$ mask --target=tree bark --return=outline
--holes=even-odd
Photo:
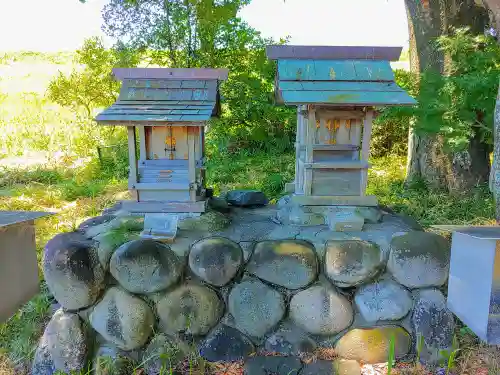
[[[442,137],[428,134],[418,134],[414,129],[414,123],[410,125],[406,182],[410,183],[416,180],[421,180],[429,187],[435,189],[444,189],[451,193],[456,194],[467,192],[476,185],[488,181],[489,171],[489,160],[486,146],[478,139],[472,139],[467,150],[456,153],[447,152],[444,148],[444,142]],[[421,73],[427,70],[432,70],[442,73],[446,71],[446,57],[436,47],[434,40],[441,35],[446,35],[452,27],[469,26],[472,32],[477,33],[483,31],[487,21],[487,14],[484,9],[476,4],[474,0],[405,0],[408,18],[410,42],[410,64],[412,72]]]

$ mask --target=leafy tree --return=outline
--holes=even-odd
[[[443,151],[448,155],[453,155],[453,164],[460,165],[467,164],[469,167],[468,176],[472,178],[466,182],[455,179],[457,186],[464,186],[468,183],[484,182],[488,175],[489,169],[488,156],[493,144],[492,128],[498,77],[500,73],[500,48],[494,39],[483,35],[473,35],[468,29],[458,29],[451,34],[437,38],[437,50],[447,57],[444,75],[432,70],[427,70],[419,77],[418,84],[409,90],[417,99],[418,105],[412,108],[389,109],[382,115],[382,120],[405,121],[415,117],[414,129],[417,135],[431,135],[440,140],[439,149],[431,148],[437,154],[428,156],[445,158],[438,153]],[[441,164],[445,173],[456,178],[458,174],[451,170],[447,162]],[[448,187],[454,187],[449,183]]]
[[[169,67],[193,67],[228,68],[230,73],[228,81],[222,84],[221,91],[223,102],[223,117],[218,121],[212,121],[207,141],[218,148],[263,147],[282,148],[290,147],[295,127],[294,109],[274,106],[273,98],[275,71],[275,64],[265,57],[265,46],[274,41],[262,38],[260,34],[236,16],[238,11],[251,0],[112,0],[103,10],[104,30],[107,34],[127,44],[131,48],[146,52],[148,64]]]
[[[90,118],[94,109],[108,106],[113,103],[116,99],[120,83],[113,79],[110,71],[115,67],[125,67],[136,66],[140,60],[140,54],[120,46],[110,50],[105,49],[101,39],[97,38],[86,39],[82,48],[76,52],[75,64],[83,65],[84,69],[74,70],[68,77],[60,72],[57,78],[50,83],[48,89],[48,97],[53,101],[63,106],[69,107],[77,112],[83,109],[87,117]]]

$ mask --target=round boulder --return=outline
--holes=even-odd
[[[314,246],[308,242],[300,240],[278,240],[276,241],[267,241],[259,242],[256,246],[253,254],[247,267],[247,271],[261,279],[266,281],[292,290],[306,287],[316,279],[318,272],[318,263]]]
[[[243,262],[243,252],[240,246],[236,243],[228,239],[221,237],[211,237],[199,241],[192,245],[189,255],[189,265],[192,272],[205,282],[215,286],[223,286],[230,282],[237,273]]]
[[[367,329],[353,329],[346,333],[335,345],[335,352],[340,358],[359,361],[364,363],[373,364],[386,362],[389,356],[391,337],[394,337],[395,349],[394,355],[396,359],[402,358],[409,353],[411,345],[411,337],[405,329],[397,326],[386,326]]]
[[[226,199],[228,203],[234,206],[245,207],[259,206],[263,206],[268,204],[268,200],[264,193],[260,191],[254,190],[235,190],[227,192]]]
[[[93,238],[97,243],[97,249],[99,261],[104,270],[109,270],[109,262],[114,252],[117,248],[125,243],[139,238],[138,235],[130,232],[112,230],[107,232],[100,234]]]
[[[421,346],[420,361],[434,365],[446,359],[444,353],[450,353],[453,349],[453,340],[455,328],[454,314],[446,308],[446,300],[442,293],[436,289],[428,289],[415,292],[415,306],[411,321],[417,337],[420,337],[423,342],[418,344]]]
[[[67,373],[81,371],[85,368],[89,345],[89,339],[80,319],[77,314],[69,313],[59,309],[52,317],[47,326],[41,341],[42,345],[39,354],[46,350],[49,354],[47,357],[51,360],[54,369]]]
[[[162,334],[157,334],[151,341],[146,348],[143,354],[142,361],[144,364],[144,369],[147,375],[156,375],[177,373],[174,370],[177,366],[189,353],[189,346],[179,339]]]
[[[384,268],[384,260],[378,245],[372,242],[359,240],[335,240],[327,242],[325,256],[325,273],[332,283],[340,287],[351,287],[359,285],[372,279]]]
[[[403,287],[397,283],[391,280],[383,280],[375,283],[363,286],[357,291],[354,299],[357,307],[364,320],[371,323],[387,320],[399,320],[406,316],[412,308],[413,301],[409,292]]]
[[[233,317],[238,329],[251,336],[258,337],[262,337],[274,327],[278,324],[285,314],[285,304],[283,296],[277,291],[257,280],[249,279],[233,287],[228,298],[229,311]]]
[[[299,356],[306,353],[312,353],[316,348],[316,343],[303,331],[295,325],[289,323],[285,323],[280,326],[278,330],[268,337],[265,342],[264,347],[267,352],[274,353],[278,353],[287,356]]]
[[[347,299],[332,288],[324,285],[317,285],[295,294],[290,303],[290,317],[297,325],[307,332],[314,335],[332,335],[342,331],[350,326],[353,320],[353,312],[351,304]]]
[[[138,348],[145,344],[149,337],[152,331],[154,322],[154,316],[152,311],[145,301],[137,297],[132,296],[125,291],[117,287],[111,287],[105,294],[103,298],[95,307],[90,316],[90,325],[107,340],[111,342],[121,349],[126,350],[133,350]]]
[[[390,252],[388,264],[388,269],[399,283],[409,288],[421,288],[444,285],[448,277],[450,261],[450,244],[446,239],[438,235],[431,233],[417,231],[413,231],[404,235],[393,238],[390,245]]]
[[[110,260],[110,272],[122,287],[131,292],[144,294],[157,292],[166,289],[176,283],[180,277],[182,272],[182,266],[181,262],[175,253],[165,244],[149,239],[141,239],[125,243],[115,251]]]
[[[46,244],[44,252],[43,263],[43,269],[45,280],[50,291],[58,302],[67,310],[76,310],[84,308],[94,304],[104,287],[105,273],[99,262],[97,250],[93,241],[85,239],[80,233],[65,233],[57,235]]]
[[[206,360],[210,362],[233,362],[243,360],[255,352],[255,348],[251,340],[236,329],[225,325],[220,325],[210,333],[200,345],[199,353]]]
[[[179,333],[181,332],[194,335],[203,335],[216,325],[222,314],[223,310],[223,305],[217,294],[212,290],[207,287],[193,284],[188,284],[181,286],[173,291],[168,293],[159,300],[156,305],[157,314],[159,317],[162,328],[167,332]]]
[[[53,375],[57,372],[49,350],[47,339],[47,335],[42,335],[39,341],[34,357],[31,368],[31,375]]]
[[[132,373],[133,365],[131,359],[127,357],[126,353],[120,350],[114,346],[109,344],[102,344],[97,350],[93,361],[94,371],[94,375],[128,375]]]

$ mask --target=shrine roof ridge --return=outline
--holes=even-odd
[[[305,60],[309,59],[318,60],[373,60],[398,61],[402,51],[402,47],[384,46],[314,46],[292,45],[270,45],[266,47],[267,57],[272,60],[287,59],[294,59]]]
[[[229,69],[191,68],[114,68],[113,73],[116,78],[121,80],[130,79],[165,79],[188,80],[227,80]]]

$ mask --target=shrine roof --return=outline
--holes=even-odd
[[[304,46],[267,46],[267,54],[269,58],[278,61],[278,71],[276,79],[276,95],[277,101],[288,105],[315,104],[334,106],[371,106],[406,105],[413,105],[417,102],[395,83],[394,73],[390,65],[390,60],[397,60],[401,52],[401,47],[346,47]]]
[[[174,123],[197,123],[202,124],[220,113],[219,80],[227,79],[228,71],[224,69],[181,69],[145,68],[123,69],[113,69],[115,77],[122,80],[122,87],[117,101],[98,115],[96,121],[103,124],[120,125],[162,124],[177,125]]]

